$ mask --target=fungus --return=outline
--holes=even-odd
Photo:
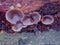
[[[42,17],[42,20],[41,20],[43,24],[48,25],[52,24],[54,21],[54,20],[53,16],[50,15],[46,15]]]
[[[11,9],[7,11],[5,16],[7,21],[11,23],[12,24],[11,27],[12,25],[12,29],[14,32],[18,32],[24,27],[21,21],[22,21],[24,14],[21,10],[14,8],[16,9]],[[18,22],[19,22],[19,23],[18,24]]]
[[[17,24],[12,26],[12,30],[15,32],[17,32],[21,31],[22,28],[27,27],[22,24],[23,23],[19,23]]]
[[[40,21],[41,17],[41,15],[37,12],[32,12],[34,13],[29,13],[28,15],[23,18],[23,24],[26,25],[31,25],[36,24]]]
[[[21,10],[17,9],[11,9],[6,12],[6,16],[5,16],[7,21],[11,23],[12,24],[16,24],[18,22],[16,21],[21,21],[23,17],[24,14],[23,14]]]
[[[34,24],[36,24],[41,20],[41,16],[38,12],[34,12],[29,14],[32,22]]]
[[[29,26],[27,25],[32,25],[34,23],[32,23],[30,18],[27,16],[25,16],[22,21],[24,25]]]

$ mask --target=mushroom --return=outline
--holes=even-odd
[[[24,16],[23,20],[22,21],[24,25],[31,25],[36,24],[40,21],[41,17],[41,15],[37,12],[33,12],[31,13],[27,14],[29,15]]]
[[[33,12],[29,14],[31,21],[33,24],[37,24],[41,19],[41,15],[37,12]]]
[[[42,20],[41,20],[43,24],[48,25],[52,24],[54,21],[54,20],[53,16],[50,15],[46,15],[42,17]]]
[[[20,29],[27,27],[25,26],[21,23],[17,23],[17,24],[12,26],[12,30],[15,32],[18,32],[22,30]]]
[[[12,24],[16,24],[18,22],[16,21],[21,21],[24,15],[24,13],[20,10],[16,8],[12,9],[11,9],[7,11],[5,16],[7,21],[11,23]]]

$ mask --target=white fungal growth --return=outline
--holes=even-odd
[[[14,9],[14,6],[10,6],[10,9]]]
[[[19,3],[17,3],[16,7],[21,7],[21,4]]]

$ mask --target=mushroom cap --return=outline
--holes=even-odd
[[[24,15],[22,11],[18,9],[14,8],[16,9],[11,9],[7,11],[5,16],[7,21],[8,21],[12,24],[16,24],[17,21],[21,21]]]
[[[24,25],[31,25],[36,24],[41,20],[41,16],[38,12],[35,12],[31,13],[27,14],[29,15],[24,16],[23,20],[22,21]]]
[[[32,22],[33,24],[37,24],[40,20],[41,22],[41,16],[38,12],[34,12],[29,14]]]
[[[48,25],[52,24],[54,21],[54,20],[53,16],[50,15],[46,15],[42,17],[42,20],[41,20],[43,24]]]
[[[15,32],[18,32],[22,30],[20,29],[27,27],[22,24],[23,23],[19,23],[17,24],[12,26],[12,30]]]

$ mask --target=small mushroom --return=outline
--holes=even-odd
[[[42,17],[42,20],[41,20],[43,24],[48,25],[52,24],[54,21],[54,20],[53,16],[50,15],[46,15]]]
[[[32,25],[34,23],[32,23],[30,18],[28,16],[24,16],[23,21],[22,19],[23,25],[29,26],[27,25]]]
[[[15,32],[18,32],[22,30],[20,29],[27,27],[25,26],[21,23],[17,23],[17,24],[12,26],[12,30]]]
[[[41,19],[41,15],[37,12],[33,12],[29,14],[30,16],[31,21],[33,24],[37,24]]]
[[[30,25],[37,24],[41,19],[41,15],[37,12],[34,12],[30,13],[28,15],[24,16],[23,20],[22,21],[24,25]]]
[[[16,8],[12,9],[11,9],[7,11],[5,16],[7,21],[11,23],[12,24],[16,24],[18,22],[16,21],[21,21],[23,17],[24,13],[20,10]]]

